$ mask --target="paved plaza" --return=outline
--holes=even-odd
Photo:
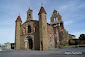
[[[85,57],[85,47],[81,47],[83,48],[70,48],[56,49],[52,49],[47,51],[43,51],[29,50],[30,51],[24,50],[12,50],[0,51],[0,57]]]

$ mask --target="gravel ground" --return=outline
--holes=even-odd
[[[85,57],[85,47],[81,47],[83,48],[70,48],[56,49],[52,49],[47,51],[43,51],[29,50],[30,51],[24,50],[11,50],[1,51],[0,53],[0,57]]]

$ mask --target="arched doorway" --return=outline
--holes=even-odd
[[[41,50],[43,50],[43,44],[41,40]]]
[[[30,38],[28,39],[29,49],[32,49],[33,47],[33,40]]]

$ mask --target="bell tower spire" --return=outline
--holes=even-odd
[[[33,20],[33,13],[32,15],[33,10],[30,9],[30,6],[27,12],[27,21],[32,20]]]

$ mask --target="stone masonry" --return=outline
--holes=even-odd
[[[42,5],[38,14],[39,18],[39,21],[35,20],[33,20],[33,13],[32,15],[33,12],[34,11],[29,8],[27,12],[27,19],[23,24],[21,18],[22,17],[18,16],[15,22],[15,49],[31,50],[47,50],[53,48],[59,48],[60,45],[67,45],[68,43],[69,36],[67,31],[65,30],[64,26],[64,22],[62,21],[62,17],[59,13],[58,11],[54,10],[52,15],[50,19],[51,22],[49,23],[51,24],[47,23],[47,17],[46,16],[47,14],[43,6]]]

